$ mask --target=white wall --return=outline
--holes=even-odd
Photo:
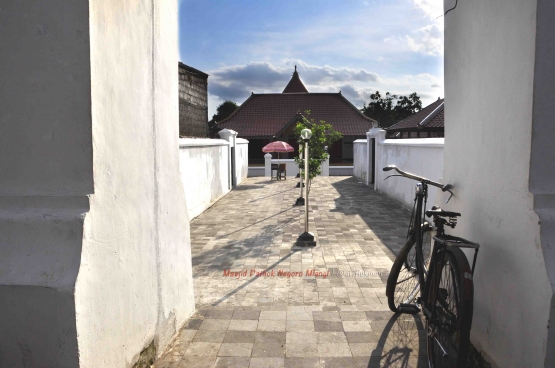
[[[367,140],[357,140],[354,144],[354,164],[353,171],[355,177],[367,184],[372,182],[370,177],[372,168],[369,158],[374,160],[375,170],[374,189],[383,193],[395,201],[408,208],[412,208],[414,201],[414,192],[416,181],[400,177],[393,177],[383,180],[388,176],[396,173],[392,171],[384,172],[383,167],[390,165],[395,165],[404,171],[442,183],[442,175],[444,163],[443,155],[444,147],[444,138],[385,139],[385,131],[375,128],[368,131]],[[428,208],[437,203],[442,207],[441,200],[445,201],[449,197],[434,186],[428,186]],[[371,158],[373,154],[368,152],[368,147],[371,147],[370,140],[375,138],[375,157]]]
[[[79,364],[74,291],[75,281],[80,267],[83,232],[83,214],[89,211],[88,195],[94,191],[91,115],[89,31],[89,10],[87,2],[69,3],[62,1],[43,2],[39,0],[22,2],[6,0],[2,2],[0,16],[0,58],[3,70],[0,74],[0,230],[0,312],[2,319],[0,330],[0,367],[15,367],[30,366],[33,360],[47,366],[75,366]]]
[[[358,139],[353,142],[353,176],[365,183],[366,183],[369,166],[368,162],[367,151],[367,139]]]
[[[251,166],[249,167],[248,168],[248,177],[264,177],[265,175],[265,167],[263,166]]]
[[[485,1],[470,0],[462,3],[445,17],[445,181],[454,183],[456,195],[446,208],[461,212],[462,216],[454,232],[481,244],[475,276],[474,318],[471,335],[472,342],[498,365],[504,367],[527,367],[554,366],[554,361],[545,360],[546,352],[555,350],[553,340],[547,340],[553,293],[553,257],[549,258],[553,237],[554,192],[553,103],[554,96],[553,39],[555,10],[552,1],[496,0]],[[531,175],[531,161],[543,174],[537,183]],[[445,8],[455,5],[453,1],[445,1]],[[534,201],[539,214],[543,212],[543,219],[534,210]],[[542,16],[542,27],[535,22]],[[550,284],[548,269],[552,275]]]
[[[211,203],[230,191],[230,187],[228,178],[229,174],[229,143],[222,139],[188,139],[179,139],[180,171],[187,201],[188,212],[191,219],[201,214]],[[248,146],[245,144],[240,144],[241,147]],[[236,154],[236,158],[240,156],[238,154],[237,149]]]
[[[273,164],[286,164],[286,170],[287,178],[292,178],[296,176],[299,172],[299,168],[297,164],[294,159],[279,159],[281,160],[276,159],[272,159],[271,162]]]
[[[0,57],[4,69],[11,71],[0,75],[0,173],[0,285],[1,345],[0,367],[131,367],[142,349],[152,343],[161,351],[194,309],[188,218],[183,190],[178,173],[177,2],[131,1],[7,1],[2,2],[0,42]]]
[[[246,179],[248,175],[248,145],[249,141],[241,138],[236,138],[236,148],[235,152],[236,158],[236,175],[238,183],[240,183]]]
[[[414,139],[393,139],[376,142],[376,158],[375,181],[374,186],[375,190],[382,192],[399,203],[411,209],[414,202],[414,192],[416,181],[401,177],[393,177],[383,180],[388,176],[394,174],[394,171],[384,172],[383,167],[390,165],[395,165],[404,171],[442,183],[444,140],[443,138],[418,138]],[[436,203],[436,199],[439,191],[441,198],[446,195],[434,186],[428,186],[428,206],[430,207]]]
[[[259,175],[258,170],[250,168],[252,176],[270,176],[271,168],[270,164],[286,164],[286,172],[287,178],[294,178],[299,172],[299,168],[297,164],[294,159],[273,159],[265,158],[265,170],[263,175]],[[321,172],[320,176],[330,176],[329,157],[328,160],[324,161],[321,166]],[[343,175],[351,175],[350,173],[348,174],[340,174]]]
[[[82,259],[76,290],[77,327],[79,338],[80,365],[86,367],[122,367],[132,365],[140,351],[153,341],[160,353],[194,309],[189,227],[185,198],[179,174],[178,139],[177,2],[136,1],[95,1],[89,1],[91,66],[92,126],[95,193],[90,196],[91,210],[85,217]]]

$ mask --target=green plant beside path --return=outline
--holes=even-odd
[[[339,140],[343,137],[341,133],[334,130],[331,124],[327,123],[323,120],[317,122],[312,119],[305,117],[296,126],[294,130],[294,135],[298,137],[299,145],[299,156],[295,158],[295,162],[300,166],[301,172],[304,171],[304,142],[301,137],[301,131],[306,128],[310,129],[312,133],[312,136],[308,143],[309,149],[309,176],[308,191],[310,191],[311,180],[315,177],[321,174],[321,165],[328,159],[329,155],[325,148],[327,147],[331,148],[332,144]],[[305,115],[309,117],[311,111],[306,111]]]

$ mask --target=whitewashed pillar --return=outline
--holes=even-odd
[[[271,177],[271,162],[272,156],[270,153],[266,153],[264,156],[265,162],[265,177]]]
[[[328,158],[322,163],[321,172],[321,176],[329,176],[329,156],[328,154]]]
[[[370,178],[372,174],[372,169],[371,171],[372,165],[371,160],[373,160],[373,155],[371,141],[372,137],[370,131],[366,133],[366,181],[366,185],[370,185]]]
[[[386,131],[377,127],[377,124],[373,124],[373,128],[367,132],[367,143],[368,171],[371,171],[371,166],[372,162],[374,163],[375,173],[374,184],[373,188],[376,190],[379,188],[380,180],[382,177],[382,167],[380,167],[381,161],[381,155],[383,144],[385,140]],[[373,137],[375,140],[375,152],[371,152],[371,140]],[[371,172],[367,175],[367,183],[370,184],[370,178]]]
[[[0,95],[0,351],[0,367],[132,367],[140,357],[146,361],[164,349],[195,309],[194,303],[189,221],[184,189],[179,176],[177,91],[179,83],[177,69],[178,5],[176,1],[150,1],[129,11],[127,1],[57,1],[1,1],[0,63],[2,68]],[[139,136],[141,149],[130,154],[138,144]]]
[[[236,143],[236,138],[238,134],[236,131],[228,129],[224,129],[218,132],[220,138],[229,142],[228,155],[228,184],[230,189],[237,185],[237,175],[236,173],[237,161],[236,157],[232,157],[232,151],[235,151]]]

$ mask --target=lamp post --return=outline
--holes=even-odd
[[[304,141],[305,144],[304,149],[305,158],[304,156],[305,168],[304,170],[305,176],[305,230],[297,239],[297,245],[306,246],[315,246],[314,235],[309,232],[309,220],[308,209],[309,199],[308,195],[309,181],[309,148],[308,144],[312,135],[311,130],[307,129],[303,129],[301,132],[301,137]],[[301,189],[302,191],[302,184]]]
[[[295,203],[296,206],[305,205],[305,200],[303,197],[303,177],[301,168],[299,165],[299,176],[300,180],[297,184],[300,188],[300,197],[298,198],[297,199]],[[301,149],[299,149],[299,156],[302,157]]]

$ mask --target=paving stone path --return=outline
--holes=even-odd
[[[313,182],[310,194],[309,226],[317,241],[317,247],[303,248],[294,246],[295,239],[304,229],[304,207],[293,207],[300,188],[295,188],[296,180],[270,181],[266,178],[250,178],[191,222],[191,233],[195,297],[197,310],[180,332],[173,343],[156,363],[154,368],[177,367],[186,368],[203,367],[425,367],[426,342],[421,319],[417,316],[403,315],[397,316],[389,311],[385,294],[385,284],[394,256],[404,241],[410,212],[351,177],[318,177]]]

